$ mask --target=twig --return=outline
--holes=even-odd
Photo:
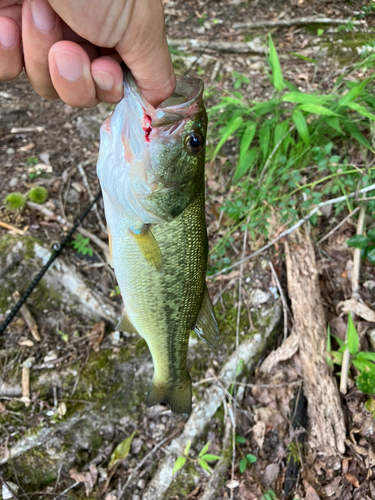
[[[79,232],[97,246],[103,251],[107,262],[110,262],[109,246],[105,243],[98,237],[87,230],[80,226],[76,229]],[[48,218],[52,219],[56,219],[57,221],[63,225],[66,225],[70,229],[73,225],[71,222],[67,221],[60,216],[56,216],[53,212],[42,206],[32,202],[27,202],[27,205],[31,208],[42,213]]]
[[[88,165],[92,163],[91,161],[87,161],[89,162],[79,163],[77,167],[82,177],[85,186],[89,196],[91,202],[93,201],[94,197],[89,184],[85,171],[83,167],[84,165]],[[102,230],[106,235],[107,233],[107,229],[102,219],[98,210],[98,208],[96,202],[93,206],[93,209],[97,218],[99,224]]]
[[[16,234],[23,235],[25,234],[25,232],[19,229],[12,225],[2,221],[0,221],[0,226],[4,228],[12,231],[16,233]]]
[[[359,211],[360,207],[357,207],[350,213],[339,223],[328,233],[319,240],[318,240],[317,244],[319,245],[320,244],[327,239],[333,234],[343,225],[356,213]]]
[[[20,309],[20,311],[27,325],[30,330],[33,337],[37,342],[40,342],[41,340],[40,336],[38,332],[38,328],[37,324],[30,311],[26,304],[23,304]],[[17,303],[20,299],[20,294],[17,290],[13,293],[13,297]]]
[[[269,261],[269,265],[277,286],[281,299],[283,307],[284,325],[284,340],[286,340],[288,332],[288,306],[280,283],[277,274],[271,261]]]
[[[57,500],[61,498],[62,496],[67,494],[68,492],[76,487],[81,483],[78,482],[76,482],[67,488],[53,499],[53,500]]]
[[[11,487],[10,486],[7,482],[3,477],[1,473],[0,474],[0,479],[1,483],[5,486],[12,495],[12,497],[16,500],[18,500],[18,498]]]
[[[360,265],[361,249],[355,247],[353,254],[353,263],[351,285],[352,283],[352,298],[358,301],[359,299],[359,281]],[[343,395],[347,393],[347,386],[348,374],[350,358],[350,352],[348,346],[343,353],[343,357],[342,361],[340,383],[340,391]],[[362,235],[364,227],[365,213],[365,209],[363,205],[360,210],[358,221],[356,235]],[[355,319],[355,314],[351,311],[350,313],[353,320]],[[346,340],[347,343],[347,337]]]
[[[338,19],[319,17],[301,17],[299,18],[285,19],[273,21],[269,20],[254,22],[244,22],[234,23],[233,28],[236,29],[253,29],[264,28],[283,27],[287,27],[295,25],[304,26],[302,25],[317,24],[338,25],[342,25],[350,21],[354,25],[360,25],[364,23],[358,20],[346,19]]]
[[[226,42],[214,41],[210,43],[209,47],[207,47],[207,41],[195,39],[172,39],[168,38],[168,45],[174,49],[178,50],[191,51],[199,50],[203,49],[226,53],[252,53],[263,54],[267,53],[266,49],[250,41],[248,42]]]
[[[320,203],[304,217],[287,230],[286,230],[279,234],[277,238],[274,239],[270,242],[252,254],[244,258],[230,266],[227,267],[210,276],[211,279],[226,272],[257,256],[266,250],[271,247],[277,242],[284,237],[290,234],[300,227],[314,215],[319,211],[319,209],[325,206],[342,202],[347,200],[347,198],[351,198],[356,196],[361,193],[375,190],[375,183],[353,193],[329,200]]]

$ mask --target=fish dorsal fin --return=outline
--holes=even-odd
[[[139,334],[138,333],[136,329],[130,320],[128,316],[125,307],[123,310],[123,314],[120,320],[115,329],[117,331],[122,332],[135,333]]]
[[[219,331],[214,311],[213,305],[210,298],[206,284],[205,286],[202,303],[196,322],[193,329],[201,339],[203,339],[210,347],[215,348],[218,346],[219,336]]]
[[[161,271],[163,266],[163,261],[161,252],[158,244],[152,232],[150,225],[144,224],[141,229],[137,231],[129,229],[132,236],[136,242],[140,251],[142,255],[149,265],[158,271]]]

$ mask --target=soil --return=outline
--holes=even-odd
[[[1,458],[7,457],[7,451],[21,439],[57,423],[48,454],[40,447],[0,466],[0,482],[6,482],[17,489],[17,498],[85,498],[85,487],[89,497],[109,500],[140,499],[172,439],[183,429],[184,420],[162,407],[146,409],[144,401],[152,369],[144,342],[133,335],[115,336],[113,325],[71,313],[51,292],[42,300],[39,292],[27,301],[43,341],[35,342],[22,318],[16,318],[0,340],[1,383],[20,386],[23,361],[34,358],[31,374],[31,403],[26,405],[19,396],[0,396]],[[230,464],[213,498],[257,499],[283,498],[286,469],[292,458],[300,467],[292,499],[375,499],[375,420],[364,404],[373,398],[359,392],[350,376],[348,393],[341,400],[347,424],[346,453],[340,457],[313,456],[298,438],[301,433],[293,426],[292,403],[301,386],[301,365],[296,355],[279,365],[272,375],[262,375],[258,369],[241,380],[248,385],[236,419],[238,437],[233,484]],[[31,88],[23,74],[14,82],[0,83],[0,222],[11,224],[47,248],[63,238],[69,228],[56,217],[72,223],[91,199],[77,165],[82,164],[93,194],[99,189],[95,168],[99,145],[99,127],[114,107],[103,103],[90,110],[75,109],[61,102],[41,99]],[[191,38],[208,42],[203,53],[173,54],[176,72],[198,76],[218,91],[233,90],[234,71],[250,77],[250,83],[241,85],[240,92],[250,99],[264,99],[271,94],[266,59],[258,54],[214,53],[208,45],[213,39],[235,43],[252,40],[263,47],[271,31],[286,78],[303,91],[329,87],[343,67],[354,62],[358,47],[375,39],[375,14],[370,14],[354,32],[337,32],[337,27],[325,26],[321,38],[316,36],[319,25],[250,30],[233,28],[237,22],[313,16],[347,20],[360,12],[364,1],[293,0],[275,3],[264,0],[245,2],[234,0],[198,2],[177,0],[164,2],[168,38],[172,39]],[[333,334],[343,340],[347,321],[338,304],[351,296],[352,251],[344,242],[355,233],[356,220],[350,219],[315,249],[325,312]],[[190,359],[194,384],[216,375],[235,346],[239,270],[207,282],[214,301],[224,340],[217,354],[193,340]],[[282,241],[270,251],[244,267],[240,338],[252,335],[259,327],[259,312],[277,303],[279,292],[268,266],[271,259],[286,295],[286,275]],[[93,257],[81,254],[68,244],[62,258],[81,275],[92,288],[107,297],[119,310],[121,303],[114,275],[101,250],[93,245]],[[219,160],[207,166],[207,191],[206,212],[211,248],[226,232],[225,218],[220,219],[220,207],[231,186],[232,173]],[[167,493],[167,499],[200,499],[209,477],[195,461],[179,473]],[[4,198],[15,190],[25,195],[34,185],[46,187],[50,196],[45,206],[56,215],[51,219],[28,207],[9,211]],[[210,441],[209,453],[221,455],[225,421],[221,410],[215,417],[205,437],[193,444],[191,455],[195,458],[205,443]],[[365,261],[361,266],[360,297],[371,309],[375,310],[375,287],[373,266]],[[338,217],[328,214],[320,216],[311,234],[316,241],[333,228],[348,214],[344,210]],[[109,473],[108,463],[114,448],[136,429],[129,454]],[[375,332],[375,325],[359,318],[356,323],[363,350],[374,350],[369,333]],[[107,243],[107,238],[93,210],[82,224],[87,230]],[[0,300],[0,321],[5,319],[13,301],[8,291]],[[242,253],[242,234],[234,232],[231,259]],[[242,472],[241,459],[250,453],[258,459]],[[75,430],[71,417],[78,414],[87,422]],[[18,289],[21,294],[27,285],[26,272],[21,272]],[[230,163],[238,154],[230,144],[225,154]],[[252,253],[260,242],[249,241],[245,252]],[[155,453],[137,470],[140,461],[156,446]],[[125,483],[132,473],[136,479],[122,495]],[[13,232],[0,226],[0,241]],[[105,220],[102,202],[97,202],[101,221]],[[274,349],[282,343],[282,326]],[[308,61],[309,56],[318,59],[318,66]],[[106,406],[108,418],[98,411]],[[65,451],[64,459],[52,455]],[[201,393],[197,388],[195,397],[198,401]],[[125,382],[118,385],[120,375]]]

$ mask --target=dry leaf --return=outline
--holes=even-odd
[[[320,500],[320,498],[315,489],[305,481],[304,480],[305,492],[305,500]]]
[[[354,299],[349,299],[338,303],[337,307],[347,314],[350,312],[352,312],[363,319],[370,322],[375,322],[375,312],[366,305],[359,302]]]
[[[100,321],[94,325],[90,334],[90,345],[96,353],[97,352],[99,351],[99,347],[103,340],[105,332],[105,325],[104,321]]]
[[[77,482],[82,483],[85,481],[85,474],[83,473],[78,472],[77,469],[73,468],[69,470],[69,472],[70,478]]]
[[[105,500],[117,500],[117,497],[114,495],[110,493],[106,495]]]
[[[347,457],[343,459],[342,464],[342,473],[345,474],[348,472],[349,467],[349,463],[351,459]]]
[[[6,411],[6,407],[4,403],[0,401],[0,414],[5,413]]]
[[[234,489],[238,487],[240,483],[238,482],[240,481],[236,480],[232,479],[234,480],[229,481],[226,483],[226,487],[230,489]]]
[[[265,422],[261,421],[258,421],[253,427],[252,429],[253,433],[253,437],[257,444],[260,450],[261,449],[262,449],[264,441],[265,436],[266,426]]]
[[[349,473],[346,473],[344,476],[350,484],[357,488],[359,487],[359,483],[357,478],[353,475]]]
[[[28,339],[26,340],[22,340],[18,341],[18,344],[22,346],[33,347],[34,345],[33,341],[32,341]]]
[[[69,470],[69,474],[72,479],[77,482],[84,484],[86,497],[89,497],[90,493],[91,493],[96,482],[98,477],[98,473],[95,464],[90,464],[90,471],[84,472],[78,472],[77,469],[73,468]]]
[[[57,413],[59,417],[60,418],[61,418],[66,414],[67,408],[65,403],[64,402],[60,402],[57,409]]]

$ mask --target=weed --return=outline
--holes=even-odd
[[[358,370],[359,374],[355,381],[358,389],[365,394],[375,394],[375,353],[371,352],[361,351],[359,349],[359,336],[350,314],[348,315],[347,336],[347,340],[345,343],[341,340],[331,334],[328,328],[327,343],[327,360],[330,366],[333,366],[333,364],[342,365],[343,355],[344,351],[348,349],[350,353],[350,360],[353,366]],[[339,351],[331,351],[331,337],[335,338],[339,346]]]
[[[198,463],[206,472],[211,472],[211,468],[209,467],[208,462],[216,461],[221,459],[222,457],[216,455],[208,454],[207,453],[211,442],[206,443],[199,453],[197,459],[190,459],[189,455],[191,444],[189,440],[185,447],[183,455],[177,458],[173,470],[173,474],[177,472],[184,467],[188,460],[194,463]]]
[[[91,246],[89,244],[89,238],[84,238],[81,234],[77,234],[71,244],[76,251],[77,249],[77,253],[81,254],[82,255],[87,255],[91,257],[93,256],[93,250]]]
[[[345,81],[345,74],[339,77],[330,93],[303,93],[292,84],[284,79],[275,47],[270,36],[268,63],[271,70],[269,77],[273,87],[273,95],[267,101],[249,102],[237,91],[222,95],[219,102],[208,110],[211,124],[211,134],[217,138],[216,148],[209,149],[208,156],[212,162],[230,144],[238,143],[239,152],[233,175],[231,194],[224,202],[222,209],[229,218],[231,227],[212,251],[209,273],[215,272],[224,265],[223,257],[227,252],[233,232],[239,229],[244,232],[248,228],[251,239],[268,236],[270,220],[276,218],[280,224],[288,224],[296,222],[304,212],[326,197],[349,194],[358,187],[372,184],[375,179],[375,167],[368,164],[367,151],[373,152],[375,145],[371,140],[371,128],[375,122],[375,95],[373,83],[375,75],[358,82]],[[363,164],[352,165],[348,150],[354,146],[362,152]],[[375,54],[371,54],[364,60],[356,65],[355,70],[375,61]],[[370,209],[374,212],[375,202],[369,201]],[[244,221],[250,216],[248,226]]]
[[[118,285],[116,285],[114,290],[111,291],[110,294],[109,294],[111,298],[113,297],[120,296],[121,294],[121,292]]]
[[[34,166],[38,164],[39,162],[38,158],[33,156],[31,156],[27,158],[27,165],[30,166]]]
[[[8,209],[13,210],[19,209],[24,207],[26,203],[26,199],[25,198],[21,193],[17,192],[14,192],[9,194],[5,197],[5,201]]]
[[[347,240],[347,245],[355,248],[359,248],[361,251],[361,258],[363,259],[367,258],[367,259],[371,264],[375,264],[375,229],[371,229],[367,234],[367,236],[363,235],[355,235]]]
[[[234,71],[233,73],[234,83],[234,87],[237,91],[243,84],[249,84],[250,82],[249,78],[244,75],[239,74],[237,71]]]
[[[41,186],[36,186],[32,188],[31,188],[29,192],[28,193],[28,198],[33,202],[39,204],[43,204],[47,201],[48,197],[48,190],[45,188]]]
[[[262,495],[261,500],[276,500],[277,498],[276,494],[271,490],[268,490]]]

